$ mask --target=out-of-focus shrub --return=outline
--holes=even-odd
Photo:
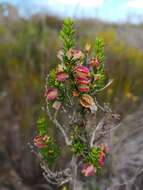
[[[127,45],[123,40],[119,40],[115,29],[109,27],[106,31],[102,31],[98,32],[98,35],[102,37],[105,41],[106,47],[105,52],[106,50],[106,55],[107,59],[105,62],[107,70],[107,71],[114,80],[114,82],[111,87],[107,90],[106,96],[103,97],[103,99],[109,101],[116,110],[122,113],[128,113],[134,110],[140,101],[143,95],[143,91],[142,87],[143,81],[143,66],[142,62],[143,58],[143,50],[132,47],[127,46]],[[86,33],[85,35],[81,36],[81,42],[84,46],[85,40],[85,38],[88,38],[90,44],[91,43],[92,44],[95,37],[94,34],[91,39]]]
[[[42,97],[41,95],[43,91],[44,78],[50,67],[53,67],[58,60],[56,56],[56,52],[60,45],[58,38],[58,31],[61,25],[62,20],[56,18],[56,17],[36,15],[28,19],[22,18],[20,16],[16,19],[12,19],[12,14],[10,19],[1,12],[0,37],[0,96],[1,110],[3,119],[6,119],[8,114],[12,117],[17,116],[20,120],[21,126],[30,126],[34,125],[33,118],[39,109],[37,102],[42,102]],[[80,43],[84,48],[85,41],[89,41],[89,43],[93,44],[93,39],[98,35],[102,37],[105,41],[107,58],[106,65],[108,72],[114,79],[114,83],[107,91],[106,96],[102,96],[104,100],[108,101],[120,112],[124,114],[134,110],[138,104],[143,94],[143,90],[142,86],[143,82],[143,66],[142,62],[143,58],[143,50],[127,46],[125,42],[119,38],[115,26],[105,24],[95,21],[78,21],[75,26],[80,28],[77,38],[79,38]]]

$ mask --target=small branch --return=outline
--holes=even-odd
[[[73,106],[73,102],[69,95],[68,90],[66,87],[66,92],[65,92],[67,97],[69,101],[70,106]]]
[[[109,108],[108,104],[103,103],[105,104],[102,106],[98,103],[97,99],[94,97],[94,100],[96,105],[99,109],[105,113],[109,113],[110,112],[111,114],[112,111],[110,107]]]
[[[93,147],[96,133],[101,127],[102,129],[102,127],[104,123],[105,117],[98,123],[98,124],[94,130],[92,134],[90,143],[90,147]]]
[[[107,190],[113,190],[113,188],[116,189],[121,186],[125,186],[126,190],[127,188],[130,189],[131,189],[131,186],[135,184],[135,181],[139,175],[143,173],[143,169],[138,169],[137,167],[135,174],[133,175],[135,176],[130,179],[126,179],[128,178],[124,175],[123,176],[122,180],[123,178],[123,182],[121,183],[117,183],[116,181],[116,184],[110,187],[112,188],[109,187]]]
[[[71,142],[68,137],[64,129],[59,122],[55,119],[54,118],[53,122],[59,129],[63,135],[66,143],[68,146],[71,145]]]
[[[107,127],[108,123],[108,119],[105,115],[104,117],[98,124],[94,130],[92,134],[91,141],[90,140],[90,145],[91,147],[95,145],[94,141],[96,140],[96,142],[97,142],[104,136],[108,134],[113,131],[113,130],[118,128],[120,125],[120,123],[115,125],[116,124],[112,124],[112,126],[110,123],[110,127],[111,128]],[[99,132],[98,135],[97,139],[95,139],[95,136],[97,132]],[[100,129],[103,129],[103,131],[101,130],[100,132]]]
[[[69,140],[68,136],[65,131],[61,124],[57,121],[56,117],[57,115],[57,111],[54,116],[53,118],[52,115],[49,109],[48,104],[48,102],[46,107],[47,113],[48,115],[50,120],[54,123],[57,128],[59,128],[59,129],[61,132],[64,138],[66,143],[68,146],[71,145],[71,141]]]
[[[46,101],[47,104],[46,109],[48,116],[51,121],[53,120],[53,118],[48,106],[48,103]]]
[[[98,107],[104,112],[106,112],[106,109],[100,105],[96,99],[95,97],[94,100],[97,106]]]
[[[77,120],[77,114],[75,109],[73,109],[73,114],[72,112],[70,123],[69,121],[70,125],[71,125],[77,122],[78,118]]]
[[[35,151],[33,145],[31,143],[27,143],[27,144],[29,147],[31,151],[38,159],[38,160],[42,161],[42,157],[41,154]]]
[[[71,186],[73,190],[77,190],[78,186],[77,188],[77,157],[73,155],[72,158],[71,162],[72,174],[73,176],[72,177]]]
[[[112,79],[110,79],[108,83],[102,88],[98,90],[96,90],[96,92],[100,92],[104,90],[112,84],[114,80]]]
[[[38,159],[39,159],[41,168],[43,169],[43,173],[42,173],[46,180],[51,184],[60,186],[72,180],[72,178],[71,169],[69,168],[67,168],[61,171],[54,172],[50,170],[47,164],[43,159],[40,153],[36,152],[34,149],[33,144],[32,146],[29,142],[28,145],[30,148],[32,153],[34,153]]]

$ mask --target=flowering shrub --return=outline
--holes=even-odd
[[[109,126],[105,129],[107,118],[107,113],[111,113],[111,110],[106,106],[100,106],[96,98],[96,94],[110,85],[112,81],[108,80],[105,75],[104,68],[104,44],[102,39],[96,38],[94,47],[91,47],[90,44],[86,44],[83,50],[77,49],[75,43],[75,31],[73,27],[73,20],[67,19],[64,24],[61,33],[61,37],[63,44],[63,48],[59,51],[57,55],[59,62],[56,68],[49,73],[46,79],[45,91],[44,95],[46,103],[45,110],[49,118],[62,134],[66,144],[72,154],[71,166],[61,172],[53,173],[52,170],[52,166],[60,155],[60,149],[50,134],[46,121],[46,117],[40,117],[37,123],[38,127],[38,135],[35,136],[34,140],[34,144],[37,149],[41,162],[41,166],[44,171],[43,173],[46,179],[51,183],[59,185],[69,182],[75,183],[74,181],[77,171],[77,170],[84,176],[98,175],[104,167],[109,150],[108,146],[99,140],[109,131]],[[102,110],[105,116],[99,123],[94,123],[94,127],[90,125],[90,131],[88,128],[88,120],[89,115],[96,117],[96,115],[99,109]],[[61,121],[59,115],[65,113],[68,120],[67,122]]]

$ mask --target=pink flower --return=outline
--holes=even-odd
[[[78,66],[76,66],[75,69],[74,69],[76,73],[85,73],[85,74],[89,75],[89,69],[87,67],[80,65]]]
[[[73,59],[83,59],[84,55],[80,50],[75,50],[74,52]]]
[[[90,72],[88,68],[84,66],[80,65],[78,67],[77,65],[74,69],[75,78],[77,78],[82,79],[80,78],[89,79],[90,77]]]
[[[70,77],[69,76],[67,73],[60,71],[62,72],[58,72],[56,78],[58,81],[63,82]]]
[[[88,85],[80,85],[78,88],[80,92],[89,92],[90,89]]]
[[[87,177],[88,176],[93,176],[94,175],[96,171],[93,165],[84,165],[82,170],[82,174]]]
[[[89,63],[92,67],[94,67],[98,68],[100,65],[100,63],[97,57],[92,59],[91,59]]]
[[[68,50],[67,54],[66,54],[69,59],[72,59],[70,58],[75,59],[81,59],[85,56],[84,55],[80,50],[72,49],[72,48]]]
[[[98,162],[101,167],[103,167],[105,163],[105,153],[101,152]]]
[[[38,148],[43,148],[45,146],[44,141],[42,136],[38,135],[34,138],[33,142],[34,140],[34,145]]]
[[[106,154],[110,152],[110,149],[108,145],[106,144],[101,144],[100,147],[102,151]]]
[[[75,67],[74,70],[74,75],[77,85],[78,83],[78,88],[80,92],[89,92],[90,88],[89,87],[90,81],[91,83],[90,73],[89,69],[87,67],[80,65],[79,65]]]
[[[90,78],[84,77],[77,77],[76,80],[78,84],[86,84],[86,85],[90,83],[91,79],[90,81]]]
[[[57,98],[58,94],[58,90],[55,88],[50,87],[50,89],[49,87],[45,93],[45,97],[49,100],[53,100]]]

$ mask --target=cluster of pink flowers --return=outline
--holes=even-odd
[[[102,144],[100,145],[101,151],[99,157],[99,161],[98,161],[100,166],[103,167],[105,163],[106,154],[109,153],[109,146],[108,148],[107,144]]]
[[[82,53],[82,51],[74,49],[69,49],[66,54],[66,55],[69,60],[73,60],[77,62],[77,65],[73,64],[72,71],[71,71],[73,74],[77,88],[76,88],[72,90],[74,91],[73,96],[79,96],[79,94],[80,92],[85,93],[89,93],[90,91],[90,85],[92,81],[93,80],[91,76],[90,69],[88,68],[95,68],[97,69],[100,65],[100,64],[97,58],[93,58],[88,61],[89,62],[88,66],[86,66],[82,65],[83,58],[86,56]],[[69,74],[64,70],[62,65],[58,65],[58,67],[56,71],[56,80],[63,83],[64,82],[68,79],[69,79]],[[46,99],[49,100],[55,100],[58,96],[58,91],[57,89],[53,87],[49,87],[46,91],[45,94]],[[59,51],[58,54],[58,58],[62,61],[64,55],[62,51]],[[94,78],[95,81],[100,79],[99,75],[95,75]],[[76,89],[77,89],[79,90],[77,91]]]
[[[45,117],[48,116],[50,120],[61,133],[68,148],[80,164],[76,162],[75,164],[80,171],[82,175],[87,177],[89,176],[98,175],[100,171],[104,168],[109,150],[108,146],[104,144],[95,145],[94,141],[98,142],[96,132],[100,134],[100,127],[102,131],[102,126],[100,126],[99,130],[93,129],[93,134],[88,130],[90,123],[88,122],[93,114],[97,115],[96,121],[97,125],[100,125],[100,113],[96,113],[99,108],[104,111],[96,99],[97,92],[104,90],[109,85],[104,83],[106,82],[106,77],[104,71],[104,44],[102,40],[97,38],[93,44],[93,52],[90,44],[86,44],[83,51],[74,48],[75,44],[73,22],[69,20],[70,21],[65,22],[63,29],[61,32],[61,37],[63,42],[63,46],[62,50],[58,51],[57,56],[59,60],[59,63],[56,68],[51,71],[46,79],[45,92],[46,105],[44,111],[44,118],[40,117],[37,123],[38,125],[38,135],[34,137],[33,142],[36,148],[38,149],[42,159],[46,161],[48,172],[56,167],[51,167],[53,163],[60,155],[61,149],[57,143],[53,141],[53,135],[49,136],[50,132],[45,121]],[[71,175],[65,175],[65,179],[62,184],[72,181],[72,175],[74,168],[70,168]],[[64,126],[62,120],[59,121],[60,117],[65,115],[70,114],[69,121],[67,121],[67,125]],[[61,185],[61,180],[56,180],[58,181],[54,184]],[[47,178],[48,182],[51,178],[51,174]]]
[[[70,75],[67,71],[66,67],[68,67],[68,65],[63,66],[62,64],[59,64],[55,72],[56,77],[55,80],[62,83],[66,82],[70,77],[71,73],[73,75],[72,80],[74,80],[75,88],[76,89],[72,89],[72,96],[78,97],[79,99],[80,104],[84,107],[91,110],[91,112],[93,112],[97,111],[97,107],[94,100],[90,94],[90,89],[92,85],[92,81],[96,81],[100,79],[100,74],[96,74],[96,73],[92,76],[91,71],[99,69],[100,63],[97,57],[89,60],[88,61],[88,65],[86,66],[82,64],[83,58],[84,58],[84,54],[79,50],[73,49],[69,49],[66,55],[69,60],[73,60],[74,64],[70,67]],[[99,147],[101,151],[99,151],[98,156],[98,163],[99,167],[103,167],[105,163],[106,157],[107,152],[108,153],[109,149],[107,145],[103,144],[97,147]],[[85,176],[90,176],[94,175],[97,171],[97,169],[93,164],[89,163],[85,163],[83,166],[82,170],[82,174]],[[49,87],[45,92],[45,96],[48,101],[56,100],[59,94],[59,90],[57,88],[53,87]],[[44,143],[43,138],[40,136],[34,138],[34,143],[38,148],[43,147]],[[58,100],[54,101],[54,102],[52,107],[56,109],[60,108],[61,104]],[[58,54],[60,61],[63,61],[63,55],[64,55],[62,51],[61,50]]]
[[[100,167],[103,167],[105,164],[106,156],[109,152],[109,146],[108,148],[107,144],[102,144],[99,146],[101,150],[99,154],[99,156],[98,163]],[[97,171],[97,169],[91,164],[84,164],[82,170],[82,174],[87,177],[88,176],[93,176]]]
[[[74,69],[74,74],[76,82],[78,86],[79,91],[82,92],[89,92],[89,88],[90,90],[89,86],[91,79],[90,72],[88,68],[84,66],[80,65],[78,67],[77,65]]]
[[[58,96],[58,92],[57,88],[51,87],[50,87],[46,90],[45,95],[46,99],[49,100],[55,100]],[[69,75],[63,71],[59,70],[57,70],[56,76],[56,80],[60,82],[63,82],[69,78]]]

